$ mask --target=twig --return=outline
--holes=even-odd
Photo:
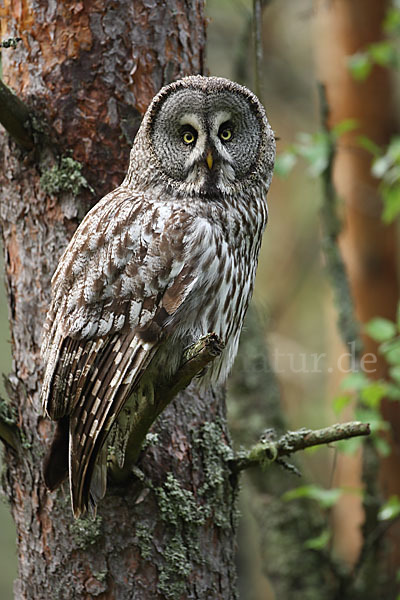
[[[369,424],[356,421],[341,423],[317,430],[306,429],[304,428],[297,431],[290,431],[283,435],[276,441],[271,440],[260,442],[253,446],[250,450],[243,453],[238,453],[238,456],[230,462],[231,469],[236,473],[248,468],[267,464],[285,456],[288,456],[295,452],[314,446],[325,444],[358,436],[365,436],[370,434],[370,429]]]
[[[33,138],[30,127],[30,114],[26,105],[0,80],[0,122],[14,139],[22,146],[28,150],[33,148],[34,144]]]

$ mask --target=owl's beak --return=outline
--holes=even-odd
[[[209,169],[211,170],[213,165],[213,158],[211,150],[209,150],[206,157],[206,161]]]

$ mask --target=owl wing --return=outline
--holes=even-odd
[[[196,274],[186,263],[185,238],[192,224],[191,217],[182,210],[149,202],[144,198],[133,198],[121,189],[111,197],[106,197],[90,211],[75,234],[61,260],[52,282],[52,302],[45,325],[45,334],[42,351],[47,364],[42,391],[42,400],[46,413],[65,429],[65,418],[69,416],[69,468],[73,511],[77,515],[88,506],[92,476],[98,454],[111,427],[128,397],[157,350],[162,339],[168,334],[170,318],[186,299],[196,280]],[[61,480],[63,471],[53,460],[53,468],[49,460],[45,470],[48,486],[53,490]]]

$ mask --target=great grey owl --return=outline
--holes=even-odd
[[[121,186],[104,197],[85,217],[62,256],[52,281],[52,300],[45,324],[42,352],[46,366],[41,400],[47,415],[59,423],[45,466],[45,481],[51,490],[56,488],[69,473],[73,513],[77,516],[105,494],[107,447],[120,424],[122,410],[150,371],[153,379],[168,377],[176,371],[185,348],[209,332],[215,332],[225,344],[225,349],[202,376],[202,384],[224,382],[237,352],[240,331],[253,288],[262,234],[267,222],[266,197],[272,175],[275,153],[275,140],[263,108],[256,96],[246,88],[223,78],[190,76],[164,87],[155,97],[148,108],[133,145],[128,172]]]

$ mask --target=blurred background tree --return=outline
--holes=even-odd
[[[264,428],[322,427],[353,413],[373,421],[377,431],[386,430],[384,439],[378,433],[364,454],[364,467],[359,443],[347,444],[345,453],[326,447],[295,460],[304,479],[300,480],[274,467],[264,474],[248,472],[242,486],[241,510],[243,514],[238,557],[242,600],[287,599],[295,592],[304,600],[327,598],[396,598],[399,535],[395,525],[399,512],[398,426],[398,352],[396,327],[387,324],[396,321],[398,256],[395,218],[397,205],[400,155],[396,145],[397,117],[396,110],[399,16],[397,3],[378,0],[273,0],[256,3],[249,0],[208,0],[205,7],[209,16],[207,62],[211,74],[229,77],[259,90],[279,142],[277,172],[269,195],[270,221],[264,240],[252,310],[242,337],[241,350],[229,387],[228,409],[236,446],[253,444]],[[363,355],[342,341],[354,326],[352,317],[337,329],[337,317],[352,306],[335,306],[340,279],[325,267],[331,265],[325,242],[328,235],[320,215],[327,202],[324,181],[332,151],[335,155],[334,182],[337,194],[334,204],[343,228],[340,237],[358,319],[364,323],[377,316],[388,319],[375,325],[363,339],[365,351],[378,357],[375,388],[365,377],[348,378],[348,359],[358,368]],[[3,599],[11,598],[11,582],[16,573],[10,563],[13,532],[6,507],[1,506],[2,533],[0,564],[0,592]],[[264,17],[258,23],[264,54],[258,83],[254,75],[254,8],[258,4]],[[317,81],[325,83],[328,128],[337,128],[334,137],[323,131],[323,103],[318,93]],[[4,341],[2,371],[9,372],[9,348]],[[1,339],[9,337],[4,303]],[[338,234],[337,224],[332,224],[331,237]],[[376,488],[378,471],[381,485]]]

